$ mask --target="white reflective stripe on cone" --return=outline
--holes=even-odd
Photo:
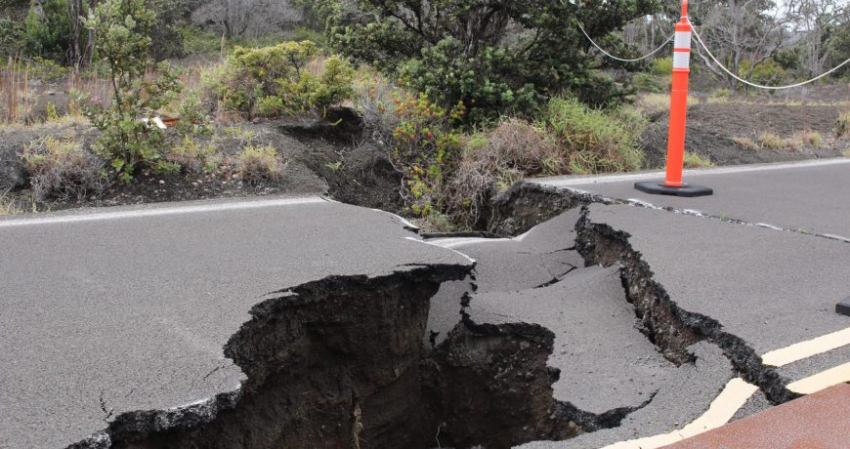
[[[689,52],[674,52],[673,63],[673,69],[689,69],[690,54]]]
[[[674,48],[691,48],[691,38],[692,32],[680,32],[675,32],[675,39]]]

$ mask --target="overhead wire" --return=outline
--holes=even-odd
[[[722,64],[712,53],[702,39],[694,25],[687,19],[693,30],[694,37],[706,52],[710,59],[723,71],[736,80],[742,83],[756,88],[768,90],[785,90],[803,86],[810,84],[832,74],[848,64],[850,64],[850,59],[847,60],[830,70],[816,77],[809,80],[789,85],[781,86],[770,86],[754,83],[744,79],[736,75]]]
[[[638,58],[622,58],[611,54],[599,46],[590,36],[579,23],[578,27],[591,44],[604,55],[610,58],[621,62],[630,63],[642,61],[654,55],[667,46],[674,38],[676,34],[672,34],[661,46],[649,53]]]

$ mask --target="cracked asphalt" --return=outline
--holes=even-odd
[[[644,194],[632,188],[635,182],[665,178],[662,173],[587,177],[565,177],[534,180],[536,184],[577,190],[622,200],[636,200],[654,205],[701,212],[705,214],[754,224],[759,223],[793,231],[834,236],[850,240],[850,208],[845,206],[850,194],[850,159],[830,159],[826,160],[788,164],[736,167],[686,171],[685,182],[707,186],[714,189],[715,195],[696,198],[684,198]]]
[[[514,239],[443,239],[430,242],[460,251],[476,260],[477,292],[471,288],[472,280],[446,284],[432,301],[429,330],[445,334],[460,322],[459,298],[466,294],[471,295],[466,313],[478,324],[534,323],[548,329],[555,334],[554,350],[547,365],[560,371],[559,380],[552,386],[557,400],[598,416],[624,409],[633,409],[616,429],[596,431],[568,441],[529,443],[529,448],[581,448],[598,447],[654,431],[668,431],[697,418],[734,374],[729,363],[715,345],[699,344],[691,348],[698,358],[697,363],[678,367],[664,358],[659,350],[636,326],[635,311],[626,299],[618,268],[584,267],[584,260],[576,251],[576,225],[582,212],[578,209],[567,212]],[[550,274],[546,266],[553,258],[577,266],[556,282],[546,285],[540,285]]]
[[[223,355],[223,347],[250,317],[249,310],[271,293],[334,275],[382,276],[427,265],[471,266],[472,261],[456,252],[416,241],[400,219],[389,214],[335,203],[316,197],[242,202],[221,202],[114,209],[6,219],[0,222],[0,355],[0,448],[63,448],[105,429],[108,422],[125,412],[167,409],[201,403],[218,394],[237,391],[246,376]]]

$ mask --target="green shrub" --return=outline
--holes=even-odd
[[[193,135],[210,135],[212,132],[210,125],[209,110],[205,111],[200,100],[200,95],[197,91],[193,90],[187,92],[181,96],[180,105],[178,109],[178,114],[180,118],[176,125],[177,130],[182,136]]]
[[[590,108],[573,98],[555,98],[550,101],[547,115],[542,125],[551,133],[570,160],[570,172],[578,174],[633,171],[641,169],[644,155],[637,142],[637,138],[642,129],[634,123],[626,124],[600,110]]]
[[[177,166],[190,173],[208,173],[216,170],[220,165],[223,157],[217,152],[215,146],[211,144],[202,145],[187,134],[180,143],[172,147],[164,156],[164,161],[177,164]]]
[[[256,115],[270,117],[303,113],[313,110],[323,111],[328,107],[343,102],[353,96],[352,84],[354,71],[348,63],[337,57],[333,56],[324,61],[319,60],[319,48],[311,41],[298,42],[285,42],[275,46],[255,49],[237,48],[227,63],[206,77],[206,84],[218,103],[222,103],[226,109],[236,111],[250,118]],[[309,69],[313,66],[324,66],[316,75]]]
[[[346,100],[352,98],[353,94],[353,86],[354,70],[348,63],[336,56],[332,56],[325,61],[324,71],[320,75],[318,80],[312,93],[311,101],[314,107],[324,110],[333,105],[341,103]]]
[[[462,102],[467,110],[467,124],[493,123],[503,115],[531,117],[541,111],[550,97],[568,91],[592,105],[612,105],[622,101],[624,93],[619,85],[596,70],[595,58],[580,44],[586,41],[574,23],[584,23],[596,38],[603,38],[632,20],[658,10],[659,2],[636,0],[619,0],[614,7],[608,0],[583,0],[580,7],[573,2],[544,0],[514,1],[502,0],[486,1],[452,0],[433,2],[394,0],[366,0],[346,2],[343,8],[338,0],[312,1],[315,14],[325,20],[329,41],[340,53],[374,66],[413,89],[426,94],[434,102],[447,109]]]
[[[170,161],[162,159],[156,161],[153,165],[153,172],[158,175],[163,176],[167,176],[176,175],[181,173],[182,169],[181,165],[175,162]]]
[[[253,186],[261,186],[278,178],[283,169],[283,165],[277,156],[277,152],[275,148],[271,146],[262,147],[250,146],[246,146],[238,156],[237,161],[237,167],[243,180]]]
[[[669,88],[671,80],[670,76],[664,76],[648,73],[636,73],[632,80],[634,86],[639,92],[660,93],[666,92]]]
[[[390,158],[396,168],[403,174],[406,200],[411,212],[421,216],[426,216],[440,207],[437,198],[446,173],[454,160],[460,143],[460,137],[452,129],[452,124],[461,121],[465,113],[461,103],[450,112],[433,103],[425,94],[421,94],[418,98],[410,95],[397,97],[394,101],[395,105],[394,114],[398,120],[390,140]]]
[[[673,68],[673,64],[672,57],[665,57],[661,58],[658,58],[653,61],[650,71],[653,74],[660,76],[671,76]]]
[[[70,38],[71,28],[68,13],[69,9],[68,0],[48,0],[41,2],[40,6],[33,0],[28,14],[24,22],[26,46],[29,54],[64,61],[70,46]]]
[[[783,80],[786,75],[786,70],[772,59],[768,59],[755,67],[750,75],[750,70],[752,66],[752,61],[748,60],[743,60],[740,64],[739,73],[743,76],[749,75],[749,79],[754,82],[762,84],[774,84]]]
[[[188,54],[215,54],[219,53],[223,50],[222,45],[222,36],[203,27],[187,24],[183,24],[175,28],[181,34],[182,38],[184,51]]]
[[[103,0],[86,22],[86,26],[97,35],[95,48],[101,58],[107,62],[111,84],[114,88],[112,102],[105,107],[93,102],[86,102],[86,114],[94,126],[102,131],[95,146],[95,151],[103,157],[110,160],[112,168],[125,183],[130,181],[138,163],[156,164],[164,145],[163,133],[155,127],[149,126],[141,120],[172,101],[182,87],[168,65],[160,64],[157,71],[158,77],[153,80],[146,76],[150,61],[149,52],[151,41],[150,34],[156,24],[156,14],[148,8],[145,0]]]
[[[836,136],[840,138],[846,137],[850,137],[850,112],[845,112],[840,115],[835,126]]]
[[[98,192],[104,187],[104,161],[95,155],[84,149],[81,143],[70,140],[57,140],[50,137],[32,143],[24,149],[22,156],[35,201],[44,201],[51,197],[72,198],[82,201],[90,192]]]
[[[23,49],[26,44],[23,28],[19,22],[6,18],[0,18],[0,56],[5,57],[17,55]]]

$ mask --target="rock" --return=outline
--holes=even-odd
[[[26,173],[19,159],[7,160],[4,158],[0,160],[0,195],[10,190],[25,186],[27,179]]]

